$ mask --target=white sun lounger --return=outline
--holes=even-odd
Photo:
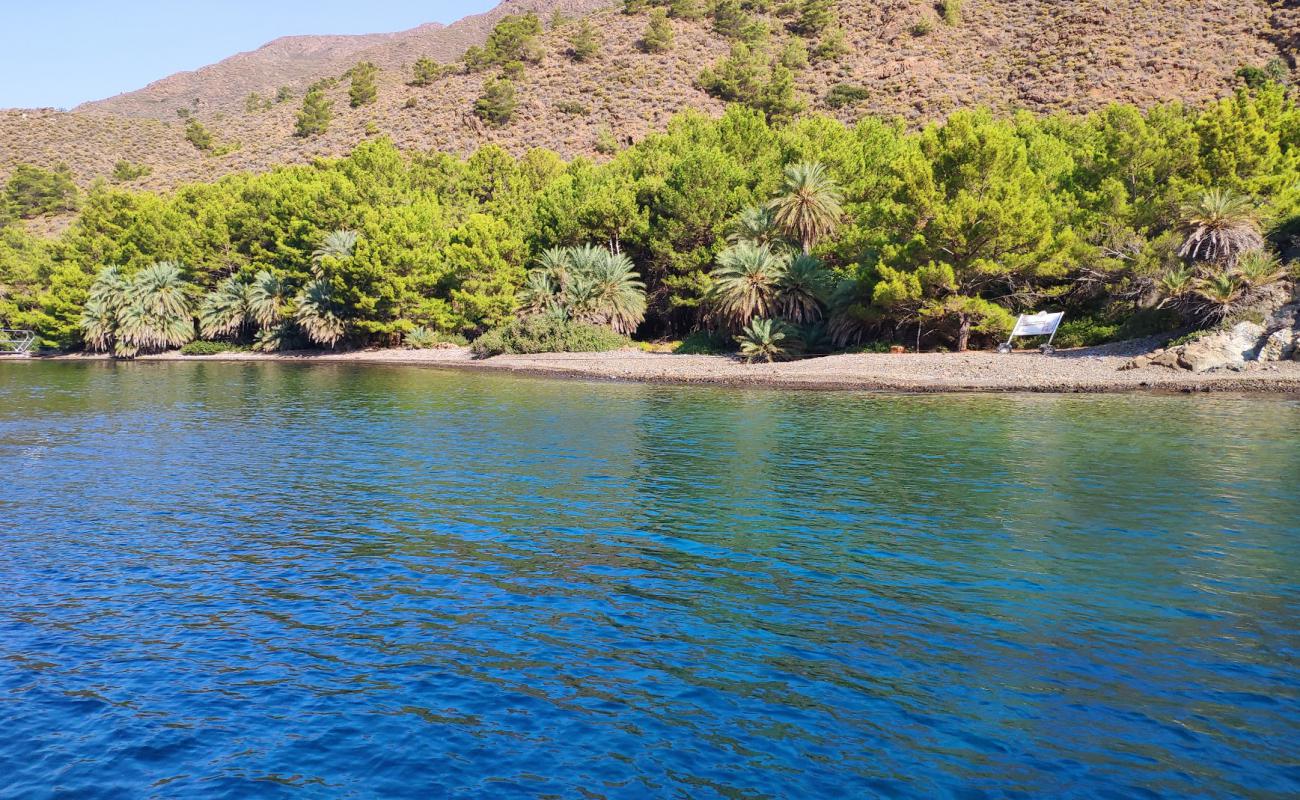
[[[1019,316],[1016,325],[1007,341],[998,347],[998,352],[1006,354],[1012,352],[1012,341],[1015,337],[1038,336],[1045,335],[1049,337],[1048,341],[1039,348],[1044,355],[1051,355],[1055,353],[1052,342],[1064,316],[1063,312],[1059,313],[1040,312],[1035,314],[1023,314]]]

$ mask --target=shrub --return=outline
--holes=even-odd
[[[303,105],[296,122],[295,135],[299,137],[315,136],[323,134],[327,131],[332,118],[333,104],[324,94],[323,88],[314,85],[307,93],[304,99]]]
[[[952,26],[958,26],[961,22],[962,3],[961,0],[942,0],[940,5],[942,17],[945,24]]]
[[[569,321],[549,316],[529,316],[490,331],[474,341],[470,348],[477,357],[488,357],[504,354],[529,354],[559,352],[603,352],[621,349],[631,345],[631,341],[606,327]]]
[[[251,114],[261,113],[270,109],[273,105],[272,101],[256,92],[252,92],[247,97],[245,103],[245,112]]]
[[[588,62],[597,56],[601,49],[602,39],[600,35],[587,20],[583,20],[574,33],[570,40],[570,55],[576,62]]]
[[[825,99],[826,105],[832,108],[838,109],[854,105],[866,99],[869,95],[868,89],[859,85],[840,83],[832,87],[828,92]]]
[[[429,329],[421,326],[405,334],[403,341],[407,348],[420,350],[435,349],[445,346],[462,347],[468,345],[468,341],[462,335],[451,333],[446,333]]]
[[[493,126],[500,127],[507,125],[512,119],[517,107],[516,91],[513,82],[506,78],[496,78],[488,81],[485,85],[484,92],[476,102],[474,110],[476,115]]]
[[[185,137],[195,148],[203,152],[213,152],[215,145],[215,141],[213,136],[209,130],[196,119],[191,119],[186,126]]]
[[[121,160],[115,163],[112,175],[112,179],[116,182],[121,183],[131,182],[150,175],[153,170],[149,165],[137,164],[125,160]]]
[[[715,355],[735,351],[735,342],[717,331],[697,331],[687,336],[674,350],[674,354],[685,355]]]
[[[649,21],[640,41],[640,46],[643,51],[649,53],[655,53],[666,52],[672,48],[675,36],[672,26],[668,21],[667,12],[661,8],[655,8],[651,13]]]
[[[360,62],[350,69],[346,75],[352,80],[349,92],[350,103],[351,107],[356,108],[372,104],[377,100],[378,92],[376,82],[378,69],[372,62]]]
[[[1084,317],[1065,321],[1061,325],[1053,342],[1057,345],[1065,348],[1094,346],[1117,340],[1121,325],[1090,317]]]
[[[556,105],[557,112],[567,115],[574,116],[586,116],[590,114],[590,109],[581,103],[574,101],[562,101]]]
[[[228,342],[218,341],[195,340],[185,344],[180,350],[180,354],[188,356],[208,356],[234,352],[249,352],[249,347]]]
[[[26,218],[77,210],[77,188],[67,165],[60,164],[53,171],[26,164],[21,164],[14,168],[6,187],[5,198],[18,217]]]
[[[922,37],[927,35],[933,31],[934,24],[930,17],[926,16],[922,16],[911,28],[912,35],[916,37]]]
[[[413,77],[409,85],[417,87],[422,87],[430,85],[442,77],[445,73],[443,66],[437,62],[423,56],[414,63],[412,70]]]
[[[603,128],[598,134],[595,146],[596,152],[606,155],[612,155],[617,153],[619,149],[619,143],[611,130],[607,128]]]

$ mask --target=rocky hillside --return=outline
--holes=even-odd
[[[566,155],[587,154],[663,127],[674,114],[689,107],[717,114],[724,104],[696,86],[700,70],[728,54],[731,43],[713,29],[710,18],[670,20],[675,42],[665,52],[647,53],[640,45],[648,14],[625,14],[606,0],[510,0],[491,13],[444,28],[429,26],[387,36],[287,39],[196,72],[173,76],[142,90],[64,113],[49,110],[0,112],[0,176],[19,163],[68,164],[81,184],[108,176],[119,159],[149,166],[153,172],[131,184],[151,188],[344,153],[364,137],[387,135],[404,148],[466,152],[493,141],[516,151],[545,146]],[[1146,106],[1171,100],[1198,103],[1232,90],[1240,66],[1262,66],[1294,46],[1294,4],[1241,0],[964,0],[959,18],[944,19],[939,7],[927,0],[838,0],[836,7],[845,47],[840,56],[813,61],[795,74],[796,93],[808,108],[851,120],[869,114],[898,116],[914,124],[968,105],[987,105],[999,111],[1087,111],[1116,100]],[[517,78],[519,107],[509,125],[491,128],[473,114],[474,103],[496,71],[451,74],[425,87],[410,86],[410,64],[421,56],[449,62],[485,37],[502,15],[534,8],[548,23],[557,9],[572,19],[585,12],[602,42],[596,57],[580,63],[569,56],[574,21],[542,35],[544,58]],[[328,90],[336,113],[327,133],[309,138],[293,136],[303,86],[316,79],[339,75],[359,60],[380,66],[376,103],[350,109],[347,80]],[[183,107],[215,135],[218,155],[202,152],[186,140]],[[280,86],[291,86],[295,98],[258,111],[245,108],[249,93],[272,96]],[[790,17],[768,17],[779,32],[770,46],[774,51],[796,36],[786,30]],[[853,88],[854,103],[828,104],[828,93],[836,86]]]
[[[172,120],[177,108],[195,108],[202,113],[235,113],[244,110],[246,98],[253,92],[271,98],[284,86],[299,95],[306,86],[324,76],[339,75],[359,61],[369,61],[384,69],[402,70],[422,56],[446,63],[460,58],[469,46],[482,43],[496,22],[508,14],[529,12],[581,14],[610,4],[610,0],[506,0],[488,13],[467,17],[448,27],[434,22],[404,32],[348,36],[299,36],[280,38],[252,52],[242,53],[202,69],[171,75],[140,90],[81,105],[73,111]]]

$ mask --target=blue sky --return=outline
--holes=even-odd
[[[449,22],[496,6],[496,0],[173,0],[3,0],[0,50],[0,107],[67,107],[138,88],[177,71],[194,69],[285,35],[367,33],[404,30],[426,22]]]

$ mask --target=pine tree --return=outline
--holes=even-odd
[[[672,48],[675,36],[673,29],[667,18],[667,12],[662,8],[657,8],[651,11],[649,22],[641,40],[641,46],[644,51],[650,53],[657,53],[664,52]]]
[[[502,127],[510,122],[517,107],[516,90],[513,82],[506,78],[496,78],[488,81],[485,85],[484,92],[475,105],[475,114],[495,127]]]
[[[419,87],[428,86],[442,76],[442,68],[440,64],[426,57],[422,57],[416,61],[413,67],[413,76],[410,85]]]
[[[377,100],[377,88],[375,79],[379,69],[372,63],[368,62],[360,62],[348,71],[347,75],[351,80],[349,95],[351,107],[356,108],[372,104]]]
[[[326,132],[332,119],[333,109],[333,103],[325,95],[322,89],[318,87],[314,87],[307,92],[297,120],[295,131],[295,136],[304,137],[320,135]]]
[[[570,40],[570,54],[575,61],[584,62],[591,60],[599,53],[602,43],[601,37],[588,21],[583,20]]]

